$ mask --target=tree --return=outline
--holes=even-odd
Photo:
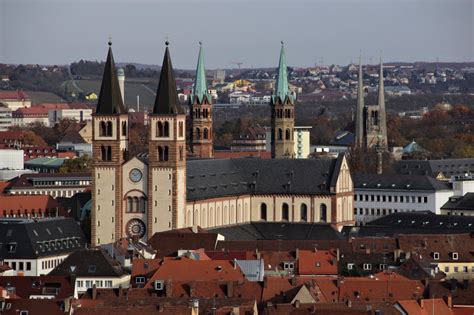
[[[83,155],[83,156],[76,158],[66,160],[64,164],[60,167],[59,172],[62,173],[80,173],[89,172],[91,171],[92,161],[87,155]]]

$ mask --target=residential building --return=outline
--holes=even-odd
[[[394,164],[394,170],[397,174],[408,175],[425,175],[442,180],[450,180],[452,176],[463,176],[474,172],[474,158],[466,158],[462,159],[454,159],[432,160],[405,160],[399,161]]]
[[[308,158],[311,152],[310,149],[310,132],[311,126],[295,126],[294,129],[294,136],[293,134],[294,142],[294,146],[295,158],[301,159],[302,158]]]
[[[62,119],[71,119],[81,123],[92,120],[92,109],[89,105],[85,104],[77,103],[67,104],[67,107],[62,108],[48,109],[48,125],[53,126],[58,123]]]
[[[73,219],[55,218],[38,220],[24,219],[13,219],[9,218],[0,220],[0,235],[3,245],[0,249],[0,261],[9,266],[15,271],[17,275],[30,276],[35,276],[46,275],[54,268],[60,264],[65,258],[78,249],[85,247],[87,242],[83,233],[78,224]]]
[[[50,126],[48,115],[49,108],[41,106],[34,106],[32,107],[26,107],[17,109],[12,112],[12,125],[17,126],[24,127],[29,125],[33,123],[38,123],[43,124],[48,127]]]
[[[61,173],[53,174],[41,173],[39,174],[24,174],[19,177],[12,180],[9,185],[5,189],[5,193],[13,195],[49,195],[55,198],[58,197],[70,197],[79,192],[82,192],[89,189],[92,181],[90,173],[67,173],[63,174]]]
[[[462,196],[454,196],[450,197],[448,201],[440,208],[440,213],[445,215],[468,216],[474,216],[474,192],[468,193]]]
[[[0,131],[7,131],[12,125],[12,119],[13,121],[12,115],[12,111],[10,108],[6,107],[0,106]]]
[[[23,169],[24,158],[23,154],[23,150],[22,150],[1,149],[3,150],[0,150],[0,169],[4,169],[19,170]]]
[[[14,111],[20,108],[26,107],[30,107],[31,105],[31,100],[27,94],[25,92],[17,90],[18,91],[0,91],[0,103],[2,103],[12,110],[13,111]]]
[[[238,135],[237,139],[233,139],[232,145],[231,147],[231,151],[236,152],[248,151],[253,152],[265,151],[267,147],[267,140],[266,142],[267,133],[265,129],[259,125],[254,126],[250,126],[244,131]]]
[[[355,195],[354,196],[354,216],[358,225],[364,224],[368,222],[386,215],[399,212],[430,211],[440,215],[440,209],[443,205],[453,193],[451,188],[448,184],[425,175],[395,175],[362,174],[354,176]]]
[[[36,195],[27,197],[19,195],[0,195],[0,217],[5,218],[33,218],[56,217],[59,215],[59,209],[58,204],[55,199],[48,195]]]
[[[113,260],[103,249],[83,249],[75,251],[54,268],[49,274],[52,276],[62,276],[69,277],[75,285],[74,290],[74,297],[77,298],[89,289],[96,288],[128,288],[130,281],[130,275],[122,268],[118,262]]]
[[[59,172],[59,170],[63,165],[68,158],[48,157],[39,157],[37,158],[30,159],[24,162],[25,169],[30,169],[40,173],[55,173]]]

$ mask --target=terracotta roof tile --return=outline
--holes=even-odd
[[[298,265],[298,275],[338,275],[338,269],[336,260],[336,256],[330,251],[323,251],[319,250],[315,252],[314,251],[300,250],[299,252]]]

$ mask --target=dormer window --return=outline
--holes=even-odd
[[[440,256],[439,252],[434,252],[433,255],[434,260],[439,260]]]
[[[452,255],[452,259],[454,260],[458,260],[458,253],[457,252],[453,252]]]
[[[363,265],[363,269],[367,271],[367,270],[371,270],[372,268],[372,264],[366,263],[364,264]]]

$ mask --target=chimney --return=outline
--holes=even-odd
[[[296,276],[295,276],[291,278],[290,281],[290,282],[292,286],[296,286],[297,284],[297,280]]]
[[[237,268],[237,259],[234,258],[233,261],[233,267],[235,271]]]
[[[453,307],[452,302],[452,297],[451,295],[447,295],[449,296],[445,297],[445,301],[448,307],[451,308]]]
[[[234,286],[233,282],[228,282],[227,285],[227,297],[229,298],[233,298],[234,292]]]
[[[97,296],[97,289],[95,283],[92,288],[92,300],[96,300]]]
[[[165,293],[168,298],[172,297],[172,281],[170,280],[166,282],[165,287],[165,291],[166,291]]]
[[[336,250],[336,257],[337,261],[340,261],[340,250],[338,247]]]
[[[198,230],[197,225],[193,224],[192,228],[192,232],[194,233],[198,233]]]
[[[371,254],[371,252],[370,248],[366,248],[365,251],[365,252],[367,255]]]

